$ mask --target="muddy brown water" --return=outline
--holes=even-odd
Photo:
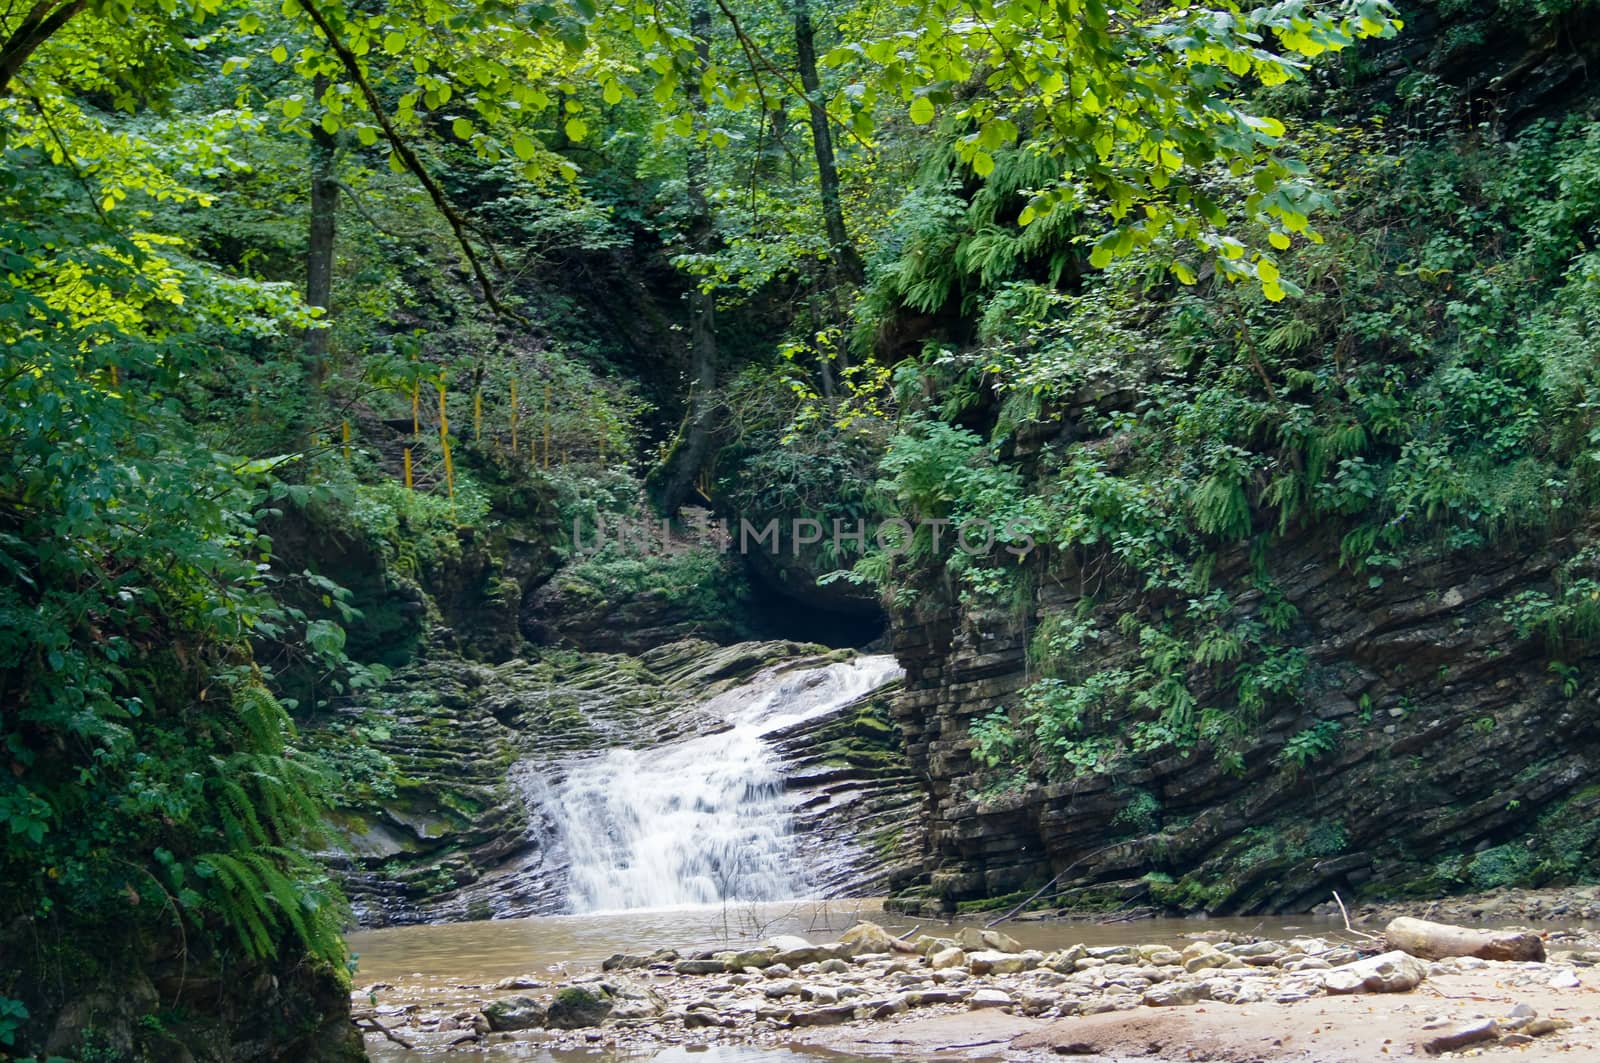
[[[682,952],[747,945],[777,934],[797,934],[815,941],[832,940],[861,919],[871,919],[898,933],[951,934],[965,925],[983,926],[994,916],[946,921],[916,920],[883,912],[881,902],[853,900],[677,908],[402,927],[356,932],[347,939],[359,965],[354,981],[358,988],[381,982],[394,988],[379,990],[378,999],[405,999],[433,1009],[472,1005],[496,994],[492,984],[507,977],[527,975],[552,983],[597,969],[601,960],[614,953],[647,953],[659,948],[675,948]],[[1088,945],[1177,942],[1201,931],[1236,931],[1264,936],[1323,935],[1343,928],[1337,918],[1311,917],[1147,919],[1113,924],[1063,920],[1006,922],[1002,928],[1026,946],[1049,950],[1081,943]],[[551,1063],[620,1060],[683,1063],[860,1063],[861,1058],[793,1048],[682,1046],[644,1055],[600,1051],[557,1052],[536,1044],[513,1042],[483,1046],[473,1055]],[[441,1053],[411,1052],[369,1038],[370,1056],[381,1063],[404,1063],[441,1058]]]

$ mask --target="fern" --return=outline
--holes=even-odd
[[[1228,472],[1219,472],[1205,478],[1195,489],[1191,497],[1191,506],[1197,526],[1204,532],[1225,539],[1237,539],[1246,537],[1251,532],[1251,520],[1249,506],[1241,480]]]

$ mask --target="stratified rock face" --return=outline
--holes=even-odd
[[[1129,758],[1105,775],[1031,763],[1024,784],[983,799],[997,778],[973,760],[972,721],[1008,705],[1037,673],[1026,659],[1027,636],[1046,616],[1074,611],[1082,573],[1041,568],[1040,592],[1026,617],[974,612],[953,604],[932,579],[914,610],[895,616],[894,647],[907,675],[894,709],[913,770],[925,773],[933,788],[926,887],[901,900],[909,907],[950,908],[958,902],[1030,891],[1066,871],[1043,899],[1052,903],[1114,906],[1129,903],[1235,912],[1301,911],[1342,890],[1344,897],[1432,893],[1594,874],[1600,826],[1600,713],[1594,709],[1600,686],[1593,650],[1567,655],[1577,672],[1554,673],[1539,634],[1519,638],[1505,614],[1519,592],[1549,590],[1553,570],[1586,547],[1579,535],[1516,552],[1462,553],[1388,577],[1380,586],[1339,566],[1337,541],[1314,531],[1280,546],[1266,561],[1273,581],[1301,618],[1287,637],[1308,656],[1308,678],[1299,703],[1260,721],[1244,750],[1243,771],[1228,773],[1204,745],[1184,756],[1171,748]],[[1290,737],[1324,721],[1339,725],[1337,746],[1297,770],[1280,755]],[[1229,691],[1209,689],[1198,671],[1190,676],[1199,704],[1227,704]],[[1236,557],[1217,566],[1219,585],[1244,566]],[[1131,647],[1101,644],[1092,651],[1112,659]]]

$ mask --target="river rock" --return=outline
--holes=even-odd
[[[716,954],[715,959],[723,961],[730,970],[742,970],[749,967],[766,968],[775,962],[778,950],[770,946],[739,951],[720,952]]]
[[[984,950],[967,954],[967,967],[975,975],[993,974],[997,975],[1016,974],[1037,967],[1042,958],[1041,954],[1014,954],[993,950]]]
[[[1010,953],[1018,953],[1023,951],[1022,944],[1008,935],[994,930],[965,927],[958,934],[955,941],[968,952],[989,950]]]
[[[494,983],[492,988],[497,991],[503,991],[521,989],[537,989],[546,987],[548,983],[530,974],[506,977]]]
[[[1154,1007],[1179,1006],[1193,1005],[1211,997],[1211,987],[1204,982],[1174,982],[1158,983],[1143,992],[1141,999],[1144,1004]]]
[[[1493,1019],[1484,1019],[1470,1023],[1454,1027],[1422,1042],[1422,1049],[1430,1055],[1436,1055],[1443,1052],[1456,1051],[1471,1045],[1498,1039],[1499,1029]]]
[[[908,1011],[911,1007],[907,994],[896,994],[878,1003],[871,1011],[871,1018],[879,1020],[890,1018]]]
[[[1038,990],[1027,990],[1020,993],[1017,999],[1018,1010],[1029,1016],[1038,1016],[1058,1006],[1061,997],[1057,994]]]
[[[911,992],[906,995],[907,1002],[913,1007],[917,1007],[958,1003],[964,1001],[968,994],[962,991],[949,989],[924,989]]]
[[[487,1021],[488,1030],[497,1032],[521,1030],[542,1027],[546,1022],[547,1008],[542,1002],[528,996],[515,996],[494,1001],[484,1006],[482,1013]]]
[[[644,968],[657,964],[670,964],[680,960],[680,954],[674,949],[659,949],[647,955],[623,954],[614,954],[602,961],[602,971],[624,970]]]
[[[978,989],[968,999],[969,1008],[976,1010],[980,1009],[1006,1007],[1012,1005],[1013,1001],[1011,995],[999,989]]]
[[[944,970],[955,967],[965,966],[966,960],[966,954],[958,947],[948,947],[928,954],[928,960],[931,967],[935,970]]]
[[[654,1018],[666,1011],[667,1001],[652,988],[634,981],[623,979],[607,979],[601,985],[602,991],[609,999],[612,1007],[608,1017],[615,1020],[622,1020]]]
[[[735,1021],[710,1010],[694,1009],[683,1014],[682,1023],[685,1029],[710,1028],[729,1028],[735,1025]]]
[[[1067,949],[1057,951],[1047,956],[1044,962],[1044,966],[1062,973],[1072,973],[1075,969],[1078,961],[1087,957],[1087,948],[1080,943]]]
[[[840,943],[846,955],[856,957],[866,954],[888,953],[910,947],[905,943],[900,941],[878,924],[868,921],[864,921],[848,929],[840,938]]]
[[[790,1015],[788,1021],[791,1026],[803,1027],[835,1025],[851,1021],[856,1017],[856,1009],[854,1005],[846,1004],[838,1004],[794,1013]]]
[[[559,990],[549,1006],[545,1024],[554,1029],[576,1029],[599,1025],[609,1016],[613,1008],[613,1001],[601,986],[568,985]]]
[[[1243,964],[1223,952],[1208,942],[1196,941],[1185,947],[1180,955],[1185,971],[1191,973],[1214,968],[1225,968],[1230,966],[1243,966]]]
[[[1332,970],[1323,975],[1323,988],[1331,994],[1346,994],[1360,992],[1406,992],[1415,988],[1427,975],[1427,964],[1405,952],[1393,951],[1365,960],[1360,960]]]
[[[799,997],[802,993],[802,988],[799,982],[792,979],[774,981],[762,987],[761,991],[763,995],[770,999],[781,999],[789,997]]]
[[[776,950],[773,962],[780,963],[793,967],[839,957],[838,947],[815,945],[801,937],[793,935],[779,935],[767,940],[764,945]]]
[[[726,962],[718,959],[689,959],[677,961],[672,968],[676,973],[687,975],[705,975],[729,973],[729,968]]]
[[[817,985],[813,984],[801,986],[801,993],[802,999],[821,1004],[833,1004],[838,1002],[839,996],[837,989],[831,986]]]
[[[954,939],[921,934],[913,942],[913,946],[918,953],[927,956],[936,952],[959,946],[958,942]]]

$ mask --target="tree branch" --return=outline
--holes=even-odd
[[[328,42],[350,78],[360,91],[369,109],[398,158],[423,186],[436,208],[449,224],[460,248],[463,252],[491,310],[498,316],[521,320],[520,316],[506,309],[499,301],[493,285],[467,235],[468,224],[449,202],[442,188],[427,170],[407,141],[399,134],[363,71],[356,55],[337,34],[314,0],[300,0],[300,4]]]

